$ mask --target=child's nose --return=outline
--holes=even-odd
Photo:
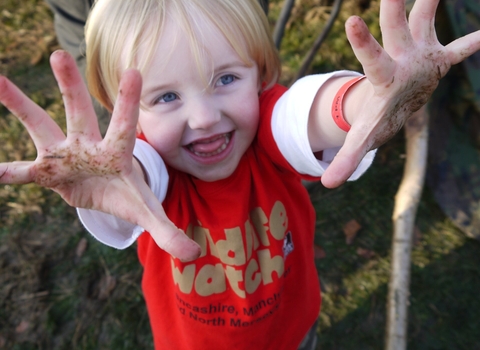
[[[192,104],[189,115],[188,123],[189,127],[193,130],[198,129],[207,129],[211,127],[220,121],[221,117],[221,113],[219,109],[210,101],[206,100],[202,100]]]

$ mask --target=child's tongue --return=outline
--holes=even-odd
[[[191,144],[189,148],[193,152],[199,154],[209,154],[214,153],[221,149],[222,146],[227,142],[226,140],[226,136],[224,135],[219,137],[212,139],[199,142],[195,142]]]

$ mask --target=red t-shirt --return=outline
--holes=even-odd
[[[313,254],[315,214],[307,192],[301,182],[301,176],[293,170],[278,150],[272,135],[270,123],[274,104],[286,89],[278,86],[260,95],[260,122],[257,137],[243,157],[236,170],[229,178],[210,183],[201,181],[187,174],[169,168],[170,181],[167,196],[163,203],[167,216],[203,247],[201,256],[194,262],[183,263],[161,250],[147,232],[138,238],[138,254],[145,271],[142,284],[154,337],[155,349],[262,349],[296,349],[318,316],[320,305],[320,289]]]

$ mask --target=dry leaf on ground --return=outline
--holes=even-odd
[[[316,245],[315,243],[314,248],[314,255],[315,259],[322,259],[326,258],[326,253],[322,246]]]
[[[357,255],[366,259],[370,259],[374,258],[376,254],[375,253],[374,251],[368,249],[362,248],[358,247],[360,248],[357,248]]]
[[[86,238],[82,238],[77,245],[76,250],[76,256],[77,258],[81,258],[84,254],[88,246],[88,242]]]
[[[99,290],[98,299],[101,300],[105,300],[109,298],[112,292],[115,288],[117,283],[116,278],[112,276],[107,274],[108,275],[104,275],[100,281],[99,286]]]
[[[344,233],[346,238],[346,243],[349,245],[353,243],[353,241],[357,235],[358,231],[363,227],[354,219],[352,219],[344,225],[343,230]]]
[[[18,334],[25,333],[23,332],[27,331],[30,326],[30,323],[28,321],[24,320],[22,320],[17,326],[15,329],[15,332]]]

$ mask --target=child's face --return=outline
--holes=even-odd
[[[143,76],[142,103],[139,118],[139,128],[149,142],[159,153],[167,164],[205,181],[215,181],[230,176],[236,168],[242,156],[250,145],[257,131],[259,115],[259,103],[258,99],[259,85],[258,68],[253,62],[249,67],[244,63],[219,31],[207,21],[202,22],[203,43],[199,46],[204,55],[200,62],[201,73],[190,48],[189,40],[180,30],[178,25],[168,19],[154,55]]]

